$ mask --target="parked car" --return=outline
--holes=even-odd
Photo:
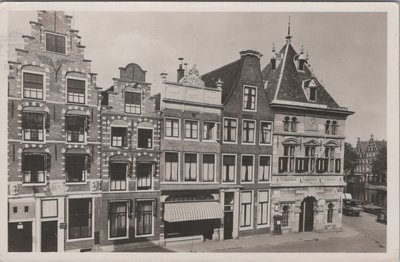
[[[385,224],[387,224],[387,211],[386,209],[382,209],[382,211],[381,209],[377,216],[377,220],[375,221]]]
[[[362,209],[363,208],[362,203],[360,200],[352,199],[343,199],[343,213],[344,215],[359,216]]]

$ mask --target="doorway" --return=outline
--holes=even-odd
[[[232,239],[233,237],[233,220],[234,200],[234,192],[225,192],[224,197],[224,239]]]
[[[32,222],[17,222],[15,223],[9,223],[8,226],[8,251],[11,252],[32,252]]]
[[[41,252],[57,252],[58,241],[57,231],[58,227],[58,222],[57,220],[55,221],[46,221],[42,222],[41,231]]]
[[[299,232],[306,232],[313,231],[314,217],[314,202],[317,200],[313,197],[305,197],[301,204],[301,209],[299,225]]]

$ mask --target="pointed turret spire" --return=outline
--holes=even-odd
[[[291,24],[290,21],[290,17],[289,15],[288,26],[288,33],[286,37],[287,41],[286,39],[287,43],[290,43],[291,41],[292,36],[291,36],[290,32],[290,28]]]
[[[276,49],[275,51],[275,46],[273,42],[272,48],[272,52],[275,53]]]
[[[304,52],[304,45],[302,43],[301,50],[301,54],[305,53]]]

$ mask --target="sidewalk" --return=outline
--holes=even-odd
[[[344,226],[341,231],[325,232],[313,232],[291,233],[280,235],[274,235],[270,234],[262,235],[257,235],[235,239],[220,241],[211,241],[211,240],[200,243],[173,245],[166,245],[164,248],[174,252],[203,252],[218,251],[222,252],[229,249],[242,249],[251,248],[259,246],[270,246],[293,242],[316,241],[331,239],[345,238],[358,235],[358,232],[351,228]]]

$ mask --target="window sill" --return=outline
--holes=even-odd
[[[83,241],[90,240],[94,240],[94,237],[91,237],[87,238],[83,238],[69,239],[65,240],[68,242],[72,242]]]
[[[222,144],[239,144],[235,141],[223,141]]]
[[[165,136],[162,138],[169,140],[181,140],[181,138],[179,137],[169,137]]]
[[[254,229],[251,224],[250,226],[242,227],[239,228],[239,231],[245,231]]]
[[[272,146],[272,143],[259,143],[260,146]]]
[[[241,181],[241,184],[254,184],[254,181]]]
[[[218,143],[218,140],[206,140],[204,139],[200,142],[213,143]]]
[[[241,144],[244,145],[256,145],[256,143],[254,142],[245,142],[243,140]]]
[[[86,182],[67,182],[64,184],[68,186],[75,185],[85,185],[88,183]]]
[[[46,144],[46,141],[38,141],[26,140],[22,140],[23,143],[36,144]]]
[[[116,240],[120,240],[129,239],[129,236],[125,236],[121,237],[110,237],[107,239],[111,241]]]
[[[48,184],[44,183],[22,183],[22,186],[26,187],[33,186],[45,186]]]
[[[265,180],[267,181],[258,181],[258,183],[263,184],[270,183],[270,180]]]
[[[257,229],[268,228],[271,226],[268,224],[264,224],[262,225],[257,225]]]
[[[152,234],[142,235],[135,235],[135,238],[140,238],[149,237],[153,237],[154,235],[154,233],[150,233]]]

